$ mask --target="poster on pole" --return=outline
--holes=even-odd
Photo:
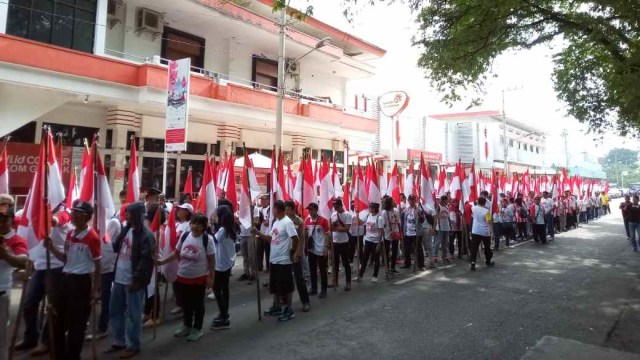
[[[168,77],[167,100],[165,127],[165,152],[186,151],[186,146],[189,106],[190,72],[190,58],[175,60],[170,60],[168,66]]]

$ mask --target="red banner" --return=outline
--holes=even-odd
[[[442,162],[442,154],[433,152],[417,150],[418,149],[407,149],[407,158],[410,159],[416,160],[420,160],[422,154],[423,158],[427,162],[433,162],[438,163]]]
[[[13,195],[25,195],[27,194],[37,167],[40,145],[31,143],[14,143],[8,142],[7,148],[9,171],[9,184],[10,190]],[[58,154],[59,147],[55,147],[62,173],[65,189],[68,187],[69,179],[73,166],[73,147],[64,146],[62,149],[62,155]]]

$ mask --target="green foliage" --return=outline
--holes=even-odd
[[[283,9],[286,9],[287,14],[289,18],[298,21],[304,21],[307,16],[313,16],[313,6],[308,5],[304,11],[301,11],[297,9],[290,7],[290,0],[275,0],[273,4],[273,12],[277,12]]]
[[[640,2],[634,0],[398,0],[416,12],[419,29],[413,40],[414,45],[423,48],[417,65],[425,69],[427,77],[435,88],[444,95],[444,100],[450,103],[462,100],[464,93],[470,91],[478,96],[470,105],[477,105],[488,78],[493,77],[492,66],[496,57],[510,50],[526,50],[542,44],[550,45],[555,50],[553,79],[558,98],[567,103],[567,114],[588,125],[591,131],[601,134],[613,130],[622,135],[638,136],[640,132],[640,38]],[[343,0],[347,7],[346,16],[353,14],[353,7],[381,3],[392,3],[396,0]]]
[[[640,182],[640,168],[638,165],[638,152],[632,150],[620,148],[616,148],[611,150],[601,162],[604,170],[607,174],[607,180],[610,182],[617,182],[619,186],[620,184],[623,172],[625,171],[629,174],[624,177],[624,185],[628,184],[632,182]]]

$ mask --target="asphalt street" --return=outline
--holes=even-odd
[[[207,331],[198,342],[188,343],[171,335],[180,322],[180,315],[172,315],[157,330],[157,340],[152,340],[152,330],[144,329],[141,359],[337,359],[520,359],[547,335],[640,355],[640,253],[634,253],[625,237],[617,202],[613,202],[614,213],[569,232],[556,235],[555,241],[547,245],[525,242],[496,253],[494,269],[479,265],[477,272],[470,272],[467,261],[457,260],[450,266],[416,274],[407,271],[387,281],[372,284],[368,276],[350,292],[330,290],[327,299],[312,298],[312,311],[303,314],[295,292],[296,319],[280,324],[273,318],[257,319],[256,287],[236,280],[241,273],[240,260],[234,271],[231,292],[231,330]],[[206,327],[217,313],[215,302],[207,300]],[[272,303],[265,288],[261,288],[263,311]],[[91,343],[85,343],[85,358],[90,358]],[[109,346],[107,339],[98,342],[99,351]],[[101,359],[118,358],[101,355]]]

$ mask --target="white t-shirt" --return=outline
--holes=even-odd
[[[349,233],[353,236],[363,236],[365,233],[365,224],[367,217],[369,213],[368,210],[361,210],[357,218],[359,218],[360,222],[362,223],[361,225],[357,225],[355,220],[353,219],[356,219],[356,213],[352,211],[351,214],[352,218],[352,222]]]
[[[180,258],[178,266],[178,276],[187,279],[193,279],[205,276],[209,274],[207,255],[215,255],[215,248],[213,240],[211,236],[205,233],[195,238],[191,233],[181,243],[180,238],[176,245],[176,251],[180,253]],[[205,251],[202,236],[207,236],[207,247]]]
[[[325,245],[325,236],[329,231],[329,222],[324,218],[318,215],[315,220],[308,216],[305,221],[305,230],[307,235],[307,239],[312,239],[312,248],[307,249],[314,254],[320,256],[324,255]]]
[[[215,250],[215,270],[221,272],[227,271],[233,267],[236,259],[235,241],[229,236],[224,228],[220,228],[214,236]]]
[[[60,226],[51,228],[50,237],[54,246],[61,252],[64,252],[64,245],[66,240],[66,236],[68,232],[74,229],[74,226],[69,223]],[[33,261],[35,270],[46,270],[46,251],[43,241],[39,241],[37,245],[29,249],[29,258]],[[52,269],[55,269],[63,267],[64,263],[51,254],[50,257],[50,265]]]
[[[374,243],[380,243],[380,229],[384,229],[384,224],[382,218],[379,213],[375,215],[368,214],[365,222],[366,231],[364,236],[364,240]]]
[[[337,212],[333,212],[331,216],[331,224],[345,225],[348,229],[352,223],[352,217],[350,213],[345,211],[339,215]],[[332,237],[333,243],[346,243],[350,240],[347,232],[336,232],[332,232]],[[343,224],[339,224],[338,215],[340,220]]]
[[[88,228],[75,235],[73,230],[69,232],[65,243],[66,262],[63,269],[64,274],[72,274],[81,275],[93,273],[95,266],[94,262],[101,259],[101,241],[99,236],[93,229]]]
[[[507,223],[511,223],[515,222],[515,214],[516,210],[514,204],[508,204],[507,206],[503,208],[502,217],[502,222]]]
[[[298,235],[294,224],[292,220],[286,216],[279,220],[276,219],[269,234],[271,236],[270,251],[270,264],[292,264],[291,257],[291,253],[293,242],[291,238]]]
[[[259,208],[259,214],[262,214],[263,219],[261,220],[269,222],[270,212],[270,207],[268,206],[264,208]],[[260,225],[260,232],[264,234],[268,234],[270,230],[269,226],[265,226],[263,222]]]
[[[114,281],[118,284],[125,285],[130,285],[132,282],[132,272],[131,251],[132,237],[133,229],[129,229],[127,233],[122,242],[116,266],[115,277]]]
[[[451,231],[450,220],[450,213],[448,208],[444,206],[439,206],[438,208],[437,217],[436,230],[441,231]]]
[[[544,207],[541,205],[535,205],[534,203],[533,208],[533,215],[537,224],[539,225],[541,224],[545,224],[544,213]]]
[[[544,213],[547,214],[551,213],[551,212],[553,209],[554,203],[553,199],[549,198],[545,199],[541,199],[541,203],[540,204],[544,210]]]
[[[384,236],[385,240],[389,241],[393,240],[391,236],[392,232],[400,232],[400,228],[401,224],[400,218],[397,212],[394,210],[391,211],[383,210],[380,216],[383,224]]]
[[[473,223],[472,228],[472,234],[484,236],[489,236],[489,230],[488,221],[490,221],[490,210],[481,206],[477,205],[472,208]]]
[[[123,225],[117,217],[113,217],[107,221],[107,233],[110,241],[101,241],[102,246],[101,269],[102,274],[113,272],[116,258],[116,255],[113,249],[112,243],[119,235],[123,228]]]
[[[404,235],[409,236],[417,236],[418,215],[418,211],[419,211],[417,207],[411,207],[409,206],[404,209],[404,222],[405,228]]]
[[[240,226],[240,236],[243,237],[250,237],[253,235],[251,231],[251,228],[245,228],[241,223]],[[254,207],[253,210],[253,218],[259,218],[259,209],[256,207]]]

